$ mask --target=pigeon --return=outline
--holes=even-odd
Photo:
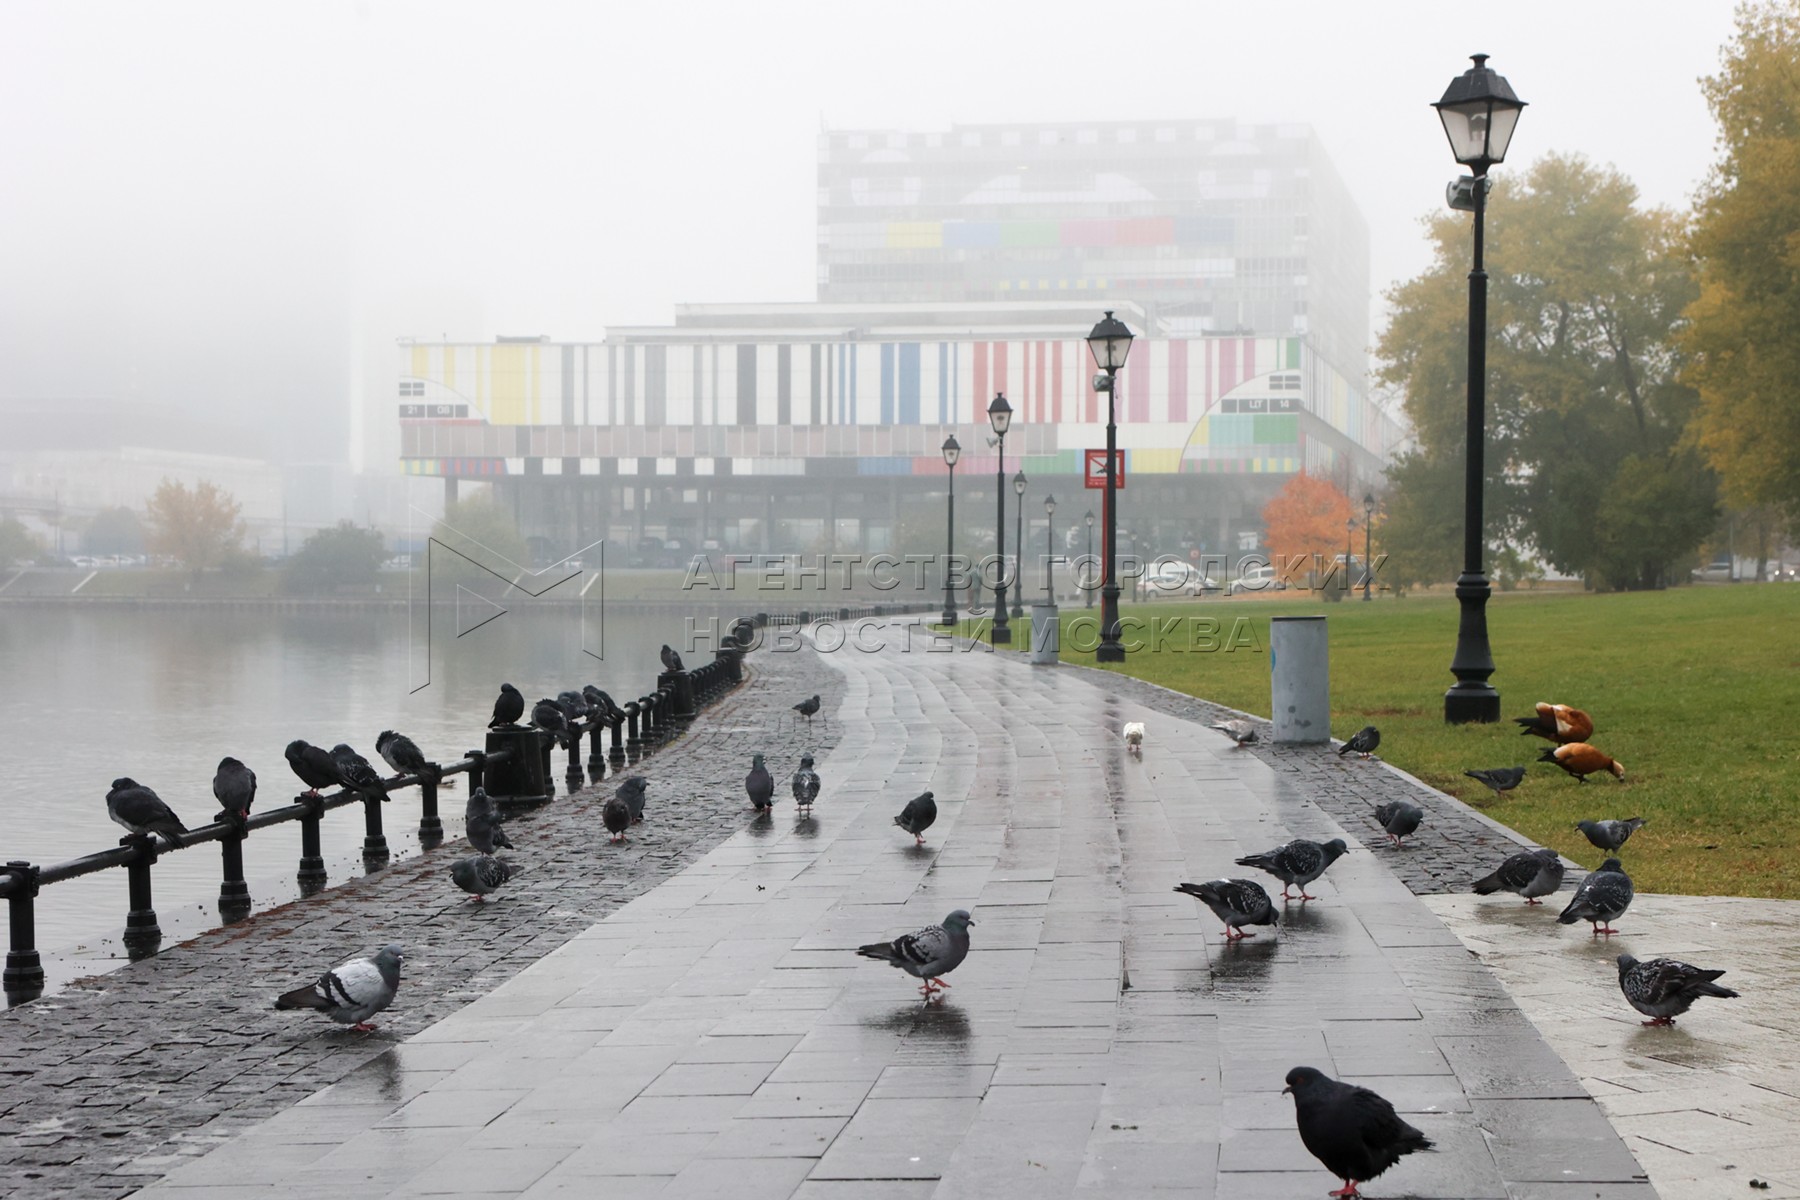
[[[1284,1092],[1294,1096],[1298,1131],[1305,1148],[1346,1185],[1327,1194],[1342,1198],[1360,1196],[1356,1185],[1379,1176],[1408,1153],[1432,1150],[1434,1143],[1399,1117],[1390,1102],[1368,1089],[1334,1080],[1314,1068],[1301,1066],[1288,1071]]]
[[[149,839],[152,834],[159,835],[171,848],[184,845],[180,837],[188,831],[183,823],[152,790],[127,777],[114,779],[106,799],[108,813],[111,819],[137,838]]]
[[[856,953],[863,957],[886,962],[922,980],[921,994],[928,999],[941,988],[950,987],[940,976],[950,972],[966,958],[970,945],[968,930],[975,924],[967,910],[959,909],[950,913],[940,925],[933,925],[885,943],[876,943],[858,947]]]
[[[1283,900],[1290,899],[1290,887],[1300,887],[1300,900],[1315,899],[1304,891],[1305,885],[1319,878],[1335,859],[1347,852],[1346,843],[1341,839],[1333,839],[1323,844],[1303,839],[1296,839],[1271,851],[1236,859],[1236,865],[1253,867],[1269,873],[1284,881]]]
[[[1603,771],[1609,772],[1622,781],[1626,776],[1622,765],[1590,744],[1582,742],[1573,742],[1545,750],[1536,761],[1553,763],[1584,784],[1587,775]]]
[[[745,779],[745,788],[755,811],[760,814],[772,810],[775,787],[774,778],[764,765],[764,756],[756,753],[753,757],[753,764]]]
[[[607,693],[592,684],[583,687],[582,694],[590,709],[596,716],[605,718],[609,723],[623,717],[623,713]]]
[[[616,795],[626,803],[632,824],[641,823],[646,799],[647,779],[639,774],[625,779],[616,789]]]
[[[523,872],[522,868],[510,862],[484,854],[476,854],[457,860],[451,867],[451,877],[459,888],[475,896],[478,901],[483,901],[486,893],[497,891],[502,885]]]
[[[561,706],[554,700],[546,699],[539,700],[532,710],[531,721],[533,725],[559,745],[566,748],[569,744],[567,717]]]
[[[1535,705],[1535,716],[1524,718],[1515,718],[1514,722],[1522,727],[1521,734],[1525,736],[1537,736],[1559,744],[1585,742],[1593,731],[1593,722],[1587,713],[1565,705],[1540,702]]]
[[[293,771],[309,789],[303,794],[308,797],[319,798],[319,788],[343,786],[343,782],[331,753],[323,748],[314,746],[303,740],[295,740],[287,745],[284,753]]]
[[[924,845],[923,831],[933,824],[938,814],[933,792],[927,791],[908,802],[900,814],[896,815],[893,820],[895,825],[915,836],[917,845]]]
[[[626,831],[632,823],[632,815],[630,803],[620,793],[616,793],[605,802],[602,811],[602,822],[609,834],[609,843],[618,843],[626,840]]]
[[[1173,890],[1193,897],[1205,903],[1225,925],[1225,940],[1234,941],[1255,936],[1243,928],[1248,925],[1276,925],[1276,914],[1269,896],[1259,884],[1248,880],[1220,879],[1200,884],[1185,882],[1175,885]]]
[[[573,725],[589,715],[590,708],[582,693],[571,690],[565,690],[557,694],[554,702],[561,708],[568,723]]]
[[[465,803],[465,833],[472,846],[483,854],[492,854],[499,848],[515,849],[504,832],[496,805],[482,787],[477,787]]]
[[[1589,842],[1597,848],[1610,852],[1619,850],[1635,831],[1647,824],[1646,818],[1634,817],[1624,820],[1578,821],[1576,827],[1583,832]]]
[[[241,827],[248,817],[256,792],[256,777],[254,772],[239,760],[228,756],[219,762],[213,783],[213,792],[223,809],[215,820],[225,821]]]
[[[816,694],[811,697],[793,706],[792,709],[808,719],[809,723],[812,716],[821,709],[820,695]]]
[[[1628,953],[1617,957],[1619,985],[1626,999],[1636,1010],[1654,1019],[1642,1023],[1647,1026],[1672,1026],[1675,1017],[1685,1013],[1699,997],[1738,998],[1740,993],[1713,982],[1727,972],[1721,969],[1702,969],[1677,960],[1660,958],[1641,963]]]
[[[1525,777],[1526,768],[1522,766],[1481,770],[1468,770],[1463,773],[1494,791],[1497,796],[1503,795],[1517,787]]]
[[[1629,877],[1623,870],[1619,859],[1609,857],[1598,870],[1589,874],[1577,888],[1570,902],[1558,919],[1560,924],[1574,924],[1577,920],[1586,919],[1593,925],[1595,935],[1611,935],[1616,932],[1609,924],[1625,912],[1633,899],[1634,887]]]
[[[523,695],[511,683],[502,683],[500,694],[495,702],[489,727],[494,728],[517,725],[525,710]]]
[[[1369,759],[1380,743],[1381,735],[1376,727],[1369,725],[1361,729],[1341,746],[1338,753],[1341,758],[1346,752],[1354,751],[1363,759]]]
[[[810,754],[802,757],[799,767],[792,778],[792,792],[800,815],[810,816],[812,805],[820,790],[821,781],[814,768],[814,758]]]
[[[404,954],[399,946],[389,944],[372,958],[354,960],[328,971],[315,983],[296,988],[275,1000],[275,1008],[282,1010],[311,1009],[323,1012],[334,1021],[364,1032],[375,1030],[367,1019],[388,1008],[397,993]]]
[[[684,668],[680,655],[669,644],[663,644],[660,651],[660,658],[665,671],[672,672],[682,672]]]
[[[1552,849],[1538,849],[1512,854],[1491,874],[1475,882],[1471,888],[1475,894],[1488,895],[1501,890],[1512,892],[1524,898],[1527,905],[1541,904],[1537,897],[1554,893],[1561,887],[1565,868],[1560,856]]]
[[[1413,833],[1421,823],[1425,813],[1419,806],[1403,800],[1397,800],[1374,808],[1374,818],[1381,825],[1396,847],[1401,846],[1404,837]]]
[[[1234,719],[1211,724],[1207,727],[1223,732],[1238,746],[1253,744],[1259,739],[1252,721],[1242,719]]]
[[[1128,722],[1123,726],[1122,735],[1128,751],[1135,754],[1140,753],[1145,737],[1146,731],[1145,724],[1139,721]]]
[[[391,730],[386,730],[378,735],[376,746],[378,753],[397,774],[424,777],[430,773],[430,767],[419,748],[410,738]]]
[[[385,784],[366,759],[347,744],[339,743],[330,752],[344,786],[360,793],[368,799],[378,799],[384,801],[388,799]]]

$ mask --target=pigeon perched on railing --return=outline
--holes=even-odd
[[[918,846],[924,844],[923,832],[936,821],[937,811],[933,792],[927,791],[908,802],[901,812],[892,819],[895,825],[914,835]]]
[[[565,690],[557,694],[555,701],[562,710],[567,721],[572,725],[586,718],[590,712],[590,708],[581,692]]]
[[[1347,844],[1341,839],[1333,839],[1323,844],[1304,839],[1296,839],[1270,851],[1235,859],[1236,865],[1249,866],[1269,873],[1284,881],[1283,900],[1291,899],[1290,888],[1300,887],[1300,900],[1316,899],[1305,892],[1305,886],[1320,877],[1335,860],[1347,852]]]
[[[1223,732],[1238,746],[1253,744],[1259,739],[1254,725],[1251,721],[1239,718],[1211,724],[1207,727]]]
[[[1652,1019],[1642,1023],[1647,1026],[1673,1026],[1675,1016],[1685,1013],[1699,997],[1738,998],[1740,993],[1713,982],[1726,973],[1723,969],[1702,969],[1678,960],[1661,958],[1640,962],[1628,953],[1617,957],[1620,989],[1632,1007]]]
[[[591,684],[584,686],[582,693],[590,708],[590,712],[611,722],[624,717],[623,711],[613,701],[609,694]]]
[[[127,777],[114,779],[106,799],[109,817],[135,837],[148,840],[153,835],[159,836],[171,847],[182,847],[182,835],[188,831],[181,821],[153,790]]]
[[[855,952],[860,956],[885,962],[923,981],[920,993],[928,999],[940,989],[951,986],[941,978],[965,960],[970,947],[969,928],[975,924],[967,910],[958,909],[950,913],[941,925],[934,925],[902,936],[889,943],[878,943],[861,946]]]
[[[388,1007],[397,993],[404,954],[398,945],[388,945],[372,958],[352,960],[324,973],[317,982],[297,988],[279,997],[274,1006],[282,1010],[310,1009],[322,1012],[334,1021],[362,1031],[373,1031],[376,1027],[367,1020]]]
[[[458,887],[476,897],[477,901],[484,901],[486,894],[496,891],[503,885],[523,872],[523,868],[512,863],[486,854],[476,854],[457,860],[451,867],[451,877]]]
[[[1621,764],[1592,745],[1582,742],[1561,745],[1544,751],[1537,761],[1554,763],[1583,784],[1588,775],[1605,771],[1624,781],[1625,771]]]
[[[1471,888],[1475,894],[1486,895],[1503,890],[1522,896],[1528,905],[1542,904],[1536,897],[1552,894],[1559,889],[1563,880],[1565,868],[1560,856],[1552,849],[1538,849],[1512,854],[1491,874],[1475,882]]]
[[[489,728],[495,728],[517,725],[525,710],[524,696],[511,683],[502,683],[500,693],[495,702]]]
[[[1533,717],[1513,718],[1514,722],[1522,727],[1521,734],[1525,736],[1536,736],[1561,744],[1585,742],[1594,730],[1593,722],[1587,713],[1566,705],[1537,702]]]
[[[1526,769],[1523,765],[1505,768],[1478,770],[1466,770],[1464,774],[1494,791],[1497,796],[1501,796],[1517,787],[1525,779]]]
[[[661,662],[665,670],[669,672],[680,672],[685,669],[681,658],[677,651],[667,644],[663,644],[660,651]]]
[[[1628,908],[1634,896],[1634,885],[1617,858],[1608,858],[1597,871],[1590,873],[1578,886],[1569,904],[1559,916],[1559,923],[1572,924],[1585,918],[1594,926],[1593,935],[1611,935],[1617,931],[1611,928],[1611,921],[1620,917]]]
[[[357,792],[370,799],[388,800],[385,783],[367,760],[346,743],[338,743],[330,752],[340,778],[346,787]]]
[[[255,773],[237,758],[226,756],[218,765],[213,782],[213,793],[221,805],[221,811],[214,820],[230,822],[241,828],[248,817],[255,795],[257,782]]]
[[[626,840],[626,833],[633,820],[630,805],[624,797],[616,792],[602,807],[602,821],[604,828],[609,832],[609,843],[619,843]]]
[[[1647,824],[1647,820],[1639,816],[1623,820],[1579,821],[1576,826],[1596,848],[1611,852],[1619,850],[1635,831]]]
[[[537,702],[532,711],[531,722],[537,729],[550,738],[558,745],[565,748],[569,745],[569,737],[566,714],[560,705],[554,700],[546,698]]]
[[[820,695],[816,694],[792,706],[793,710],[810,720],[820,709],[821,705]]]
[[[819,793],[821,784],[820,778],[814,769],[814,759],[810,754],[802,757],[800,764],[791,781],[792,790],[799,816],[810,816],[812,805]]]
[[[1225,925],[1225,940],[1232,941],[1253,937],[1244,927],[1251,925],[1276,925],[1277,916],[1267,892],[1253,881],[1237,879],[1220,879],[1199,884],[1188,882],[1178,883],[1173,890],[1193,897],[1204,903]]]
[[[384,730],[378,736],[376,745],[378,753],[397,774],[424,777],[430,772],[429,765],[419,748],[410,738],[391,730]]]
[[[1403,800],[1397,800],[1376,807],[1373,815],[1397,848],[1402,845],[1402,839],[1416,831],[1422,822],[1424,813],[1419,806]]]
[[[473,848],[485,854],[493,854],[497,848],[515,848],[504,832],[496,804],[481,787],[476,787],[465,803],[465,833]]]
[[[1379,730],[1371,724],[1362,728],[1342,745],[1338,751],[1339,758],[1348,752],[1355,751],[1361,759],[1369,759],[1380,744],[1381,738]]]
[[[285,756],[296,776],[307,785],[306,797],[319,798],[321,788],[344,786],[344,782],[330,751],[313,745],[303,740],[296,740],[289,743],[285,749]]]
[[[1433,1150],[1433,1142],[1399,1117],[1391,1103],[1371,1090],[1332,1079],[1312,1067],[1297,1067],[1287,1072],[1285,1092],[1294,1096],[1298,1131],[1305,1148],[1346,1185],[1328,1194],[1337,1198],[1358,1196],[1357,1184],[1376,1178],[1412,1152]]]
[[[768,811],[772,808],[775,789],[774,778],[764,765],[764,755],[754,754],[752,767],[745,779],[745,788],[755,811],[760,814]]]
[[[647,795],[647,779],[639,774],[625,779],[616,789],[616,795],[627,804],[632,824],[641,823]]]

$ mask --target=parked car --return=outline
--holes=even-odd
[[[1195,565],[1177,560],[1165,560],[1154,564],[1138,581],[1138,591],[1141,598],[1148,599],[1181,595],[1195,597],[1221,590],[1219,584],[1212,578],[1203,574]]]
[[[1699,581],[1724,582],[1733,580],[1733,564],[1731,558],[1720,558],[1704,567],[1694,569],[1691,573],[1692,578]]]
[[[1247,592],[1257,592],[1269,590],[1286,590],[1287,584],[1279,578],[1275,568],[1265,565],[1251,568],[1245,571],[1230,585],[1229,594],[1235,595]]]

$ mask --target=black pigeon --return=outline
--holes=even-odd
[[[1482,770],[1470,770],[1463,772],[1466,776],[1474,779],[1493,790],[1497,796],[1503,795],[1517,787],[1526,776],[1526,768],[1522,766]]]
[[[1374,811],[1375,820],[1381,825],[1396,847],[1401,846],[1403,838],[1415,832],[1422,822],[1424,812],[1420,807],[1406,801],[1400,800],[1377,806]]]
[[[915,836],[917,845],[924,845],[923,831],[931,826],[936,820],[937,812],[934,795],[931,791],[926,791],[908,802],[901,812],[892,819],[895,825]]]
[[[566,690],[557,694],[556,702],[563,711],[567,720],[571,725],[589,716],[590,708],[581,692]]]
[[[1339,857],[1348,851],[1343,839],[1333,839],[1323,844],[1304,839],[1296,839],[1271,851],[1236,859],[1236,865],[1247,866],[1265,871],[1284,881],[1283,900],[1290,899],[1290,887],[1300,887],[1300,900],[1315,899],[1305,892],[1305,886],[1318,878]]]
[[[1328,1193],[1336,1197],[1358,1197],[1357,1184],[1380,1176],[1407,1154],[1434,1149],[1432,1141],[1400,1118],[1390,1102],[1368,1089],[1334,1080],[1312,1067],[1297,1067],[1288,1072],[1284,1092],[1294,1095],[1298,1131],[1305,1146],[1330,1172],[1345,1181],[1345,1188]]]
[[[410,738],[391,730],[385,730],[378,736],[376,745],[378,753],[397,774],[424,777],[429,773],[429,765],[418,747]]]
[[[682,672],[684,668],[680,655],[668,644],[663,644],[660,651],[661,662],[665,670],[671,672]]]
[[[629,803],[620,795],[616,793],[604,803],[602,811],[602,823],[610,835],[609,842],[624,842],[626,831],[632,823],[632,815]]]
[[[534,707],[532,713],[532,724],[558,744],[566,748],[569,743],[566,713],[555,700],[545,698],[539,701]]]
[[[330,752],[340,778],[345,786],[371,799],[388,800],[385,784],[366,759],[347,744],[341,743],[332,748]]]
[[[451,865],[451,877],[459,888],[475,896],[478,901],[484,901],[485,894],[496,891],[507,882],[523,873],[523,868],[511,862],[482,853],[462,858]]]
[[[774,778],[764,765],[764,755],[754,754],[752,767],[745,779],[746,791],[756,812],[761,813],[769,811],[772,807],[775,788]]]
[[[472,846],[483,854],[492,854],[499,848],[515,849],[504,832],[497,807],[482,787],[476,787],[465,803],[465,834]]]
[[[1193,897],[1205,903],[1225,925],[1226,941],[1234,941],[1255,936],[1243,928],[1248,925],[1276,925],[1276,913],[1267,892],[1252,880],[1221,879],[1199,884],[1185,882],[1175,885],[1173,890]]]
[[[1611,852],[1619,850],[1636,830],[1647,824],[1647,820],[1638,816],[1624,820],[1584,821],[1577,822],[1577,828],[1582,831],[1591,844],[1600,849]]]
[[[525,702],[522,694],[510,683],[502,683],[500,694],[495,702],[489,728],[517,725],[525,710]]]
[[[812,805],[820,790],[821,782],[814,768],[814,759],[810,754],[802,757],[799,767],[792,778],[791,786],[799,815],[810,816]]]
[[[256,792],[256,777],[253,771],[235,757],[225,757],[220,761],[213,782],[213,792],[223,809],[215,820],[226,821],[241,826],[248,817]]]
[[[1529,906],[1541,904],[1537,897],[1553,893],[1560,888],[1564,875],[1564,863],[1553,849],[1539,849],[1512,854],[1491,874],[1475,882],[1471,888],[1475,894],[1486,895],[1503,890],[1521,895]]]
[[[161,836],[171,847],[181,847],[181,836],[188,831],[183,823],[152,790],[127,777],[114,780],[106,798],[108,813],[111,819],[137,837],[147,839],[153,834]]]
[[[284,753],[293,771],[309,789],[304,795],[317,798],[321,788],[342,786],[343,782],[331,752],[302,740],[295,740],[287,745]]]
[[[1616,932],[1609,923],[1627,910],[1634,896],[1634,886],[1618,858],[1608,858],[1597,871],[1590,873],[1577,888],[1569,904],[1559,916],[1559,923],[1572,924],[1581,919],[1589,920],[1594,927],[1594,935],[1611,935]]]
[[[1653,1019],[1642,1023],[1651,1026],[1673,1026],[1675,1016],[1685,1013],[1699,997],[1738,998],[1740,993],[1713,982],[1726,973],[1723,969],[1702,969],[1677,960],[1661,958],[1640,962],[1628,953],[1617,957],[1620,988],[1629,1003],[1638,1011]]]
[[[627,778],[616,788],[616,795],[627,804],[632,824],[641,823],[646,801],[647,787],[647,779],[639,774]]]
[[[592,684],[584,686],[582,694],[592,713],[611,722],[624,716],[622,710],[615,704],[607,693]]]
[[[821,705],[820,696],[816,694],[809,698],[793,706],[794,711],[809,719],[820,710]]]
[[[1355,751],[1362,759],[1369,759],[1380,743],[1381,736],[1377,728],[1370,725],[1364,727],[1343,744],[1337,752],[1341,758],[1346,752]]]

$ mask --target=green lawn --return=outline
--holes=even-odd
[[[1123,607],[1128,640],[1146,617],[1214,618],[1220,625],[1219,649],[1195,650],[1185,634],[1128,657],[1125,673],[1262,716],[1269,712],[1268,620],[1271,616],[1322,613],[1329,617],[1333,735],[1344,738],[1368,722],[1382,729],[1381,757],[1587,866],[1603,858],[1573,826],[1579,818],[1648,818],[1621,856],[1642,891],[1800,898],[1800,585],[1689,586],[1664,592],[1611,595],[1513,593],[1496,595],[1487,612],[1504,717],[1529,715],[1536,700],[1566,703],[1587,711],[1596,723],[1592,742],[1624,764],[1626,781],[1596,775],[1585,785],[1534,759],[1550,743],[1521,736],[1510,720],[1490,726],[1445,726],[1441,708],[1458,621],[1453,597],[1378,598],[1373,604],[1243,598]],[[1503,800],[1461,774],[1464,769],[1521,765],[1531,768],[1525,783]],[[1091,662],[1092,632],[1068,627],[1090,611],[1063,609],[1065,661]],[[1253,637],[1255,646],[1222,647],[1240,617],[1239,642]],[[1016,649],[1027,645],[1024,628],[1016,628]]]

